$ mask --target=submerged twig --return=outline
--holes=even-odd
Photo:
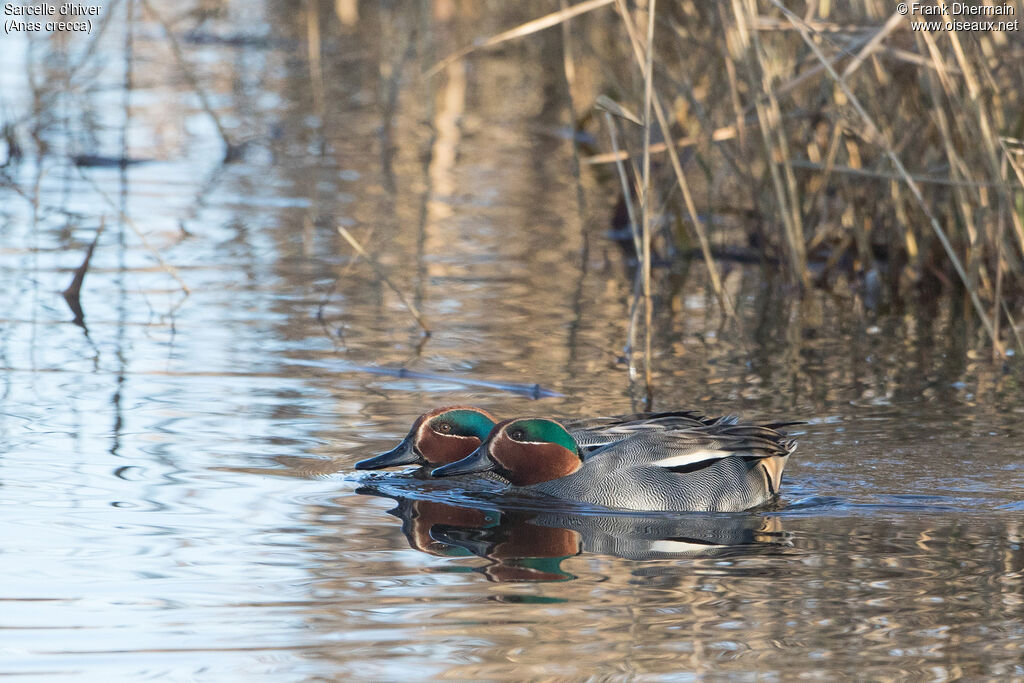
[[[389,279],[384,269],[375,258],[370,255],[346,228],[338,225],[337,229],[339,233],[353,248],[357,253],[369,262],[378,276],[397,296],[421,328],[425,336],[431,336],[431,330],[414,304],[406,298],[404,294]]]
[[[105,228],[105,217],[101,222],[92,241],[88,247],[83,261],[79,267],[75,270],[72,280],[66,289],[62,291],[62,295],[74,315],[74,323],[85,329],[84,316],[84,311],[81,305],[80,294],[85,275],[88,270],[96,245]]]
[[[128,215],[119,209],[116,203],[101,189],[97,183],[80,168],[78,168],[79,175],[100,195],[109,206],[117,212],[119,219],[125,223],[137,236],[145,248],[149,250],[151,254],[159,264],[178,284],[186,296],[190,295],[190,290],[176,269],[164,260],[159,251],[150,244],[145,236]]]
[[[564,395],[535,383],[502,382],[441,374],[415,371],[402,367],[396,368],[372,365],[362,365],[343,362],[337,367],[330,367],[340,372],[359,372],[400,378],[417,379],[448,382],[469,386],[475,386],[524,395],[535,399],[553,397],[563,397]],[[321,363],[315,363],[316,367],[322,367]],[[292,363],[302,364],[300,360]]]

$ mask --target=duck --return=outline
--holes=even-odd
[[[488,473],[504,481],[508,486],[563,499],[609,507],[645,511],[708,512],[738,512],[764,506],[777,499],[784,467],[797,445],[778,429],[794,422],[766,425],[742,424],[733,416],[692,427],[640,431],[587,452],[564,425],[555,420],[546,418],[520,418],[498,422],[483,443],[464,459],[432,470],[431,476],[438,477]]]
[[[356,470],[372,470],[403,465],[418,465],[426,469],[452,463],[464,458],[476,450],[484,441],[497,421],[490,413],[477,407],[456,405],[438,408],[427,412],[417,418],[405,438],[391,450],[373,457],[358,461],[355,465]]]
[[[456,462],[470,455],[484,442],[498,421],[491,413],[473,406],[457,405],[438,408],[424,413],[416,419],[406,437],[392,450],[355,463],[356,470],[372,470],[403,465],[416,465],[428,472],[434,468]],[[672,431],[706,426],[722,421],[707,418],[695,411],[677,410],[661,412],[634,413],[627,415],[570,419],[563,422],[580,450],[585,455],[614,442],[641,432]]]

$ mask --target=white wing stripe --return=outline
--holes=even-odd
[[[700,462],[721,459],[734,454],[726,451],[698,451],[688,454],[675,456],[652,462],[651,465],[667,468],[671,468],[691,465]]]

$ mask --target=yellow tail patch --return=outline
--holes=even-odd
[[[789,456],[775,456],[762,459],[759,463],[763,466],[770,489],[773,494],[778,494],[780,487],[782,474]]]

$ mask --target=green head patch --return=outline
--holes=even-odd
[[[453,409],[444,412],[431,419],[428,424],[433,431],[442,434],[448,434],[458,436],[477,437],[481,442],[485,440],[495,423],[486,415],[479,411],[464,409]]]
[[[578,453],[578,447],[577,443],[561,424],[552,420],[539,418],[527,418],[513,421],[505,428],[505,432],[512,440],[522,442],[550,443],[558,445],[573,453]]]

